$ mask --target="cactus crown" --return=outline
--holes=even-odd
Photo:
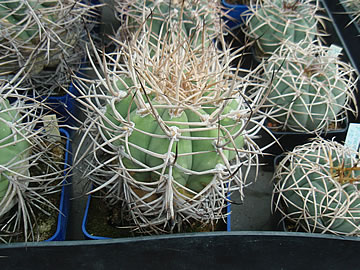
[[[295,1],[292,3],[283,2],[283,7],[285,10],[289,10],[294,11],[296,10],[299,3],[298,2],[300,1]]]

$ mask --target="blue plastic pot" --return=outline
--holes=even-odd
[[[227,3],[226,0],[222,0],[221,3],[223,7],[222,9],[227,15],[222,17],[223,20],[230,29],[238,26],[244,23],[250,14],[249,10],[249,6],[245,5],[235,5]]]
[[[91,201],[91,195],[88,196],[88,197],[84,215],[82,223],[82,231],[85,237],[85,239],[92,240],[99,240],[110,239],[112,238],[101,236],[95,236],[89,233],[87,229],[88,215],[89,210]],[[228,203],[227,208],[227,213],[229,213],[227,217],[226,227],[226,231],[231,231],[231,203]]]
[[[75,120],[79,113],[79,108],[75,97],[78,96],[78,92],[74,86],[73,83],[71,83],[68,90],[69,92],[62,96],[56,96],[42,97],[47,100],[46,101],[46,105],[48,105],[57,114],[59,121],[65,124],[72,125],[75,123]]]
[[[64,241],[66,237],[67,226],[69,213],[70,203],[70,191],[71,175],[66,175],[67,170],[72,164],[72,152],[70,140],[70,136],[67,130],[63,129],[59,129],[62,136],[66,137],[65,153],[64,162],[65,166],[64,167],[64,175],[63,186],[61,192],[61,196],[60,201],[58,218],[57,223],[57,227],[56,231],[53,236],[44,241]]]
[[[39,99],[45,101],[45,104],[51,108],[56,114],[58,118],[60,123],[65,125],[74,126],[80,111],[79,104],[76,99],[79,95],[79,93],[75,86],[73,82],[71,82],[66,93],[64,95],[54,96],[41,96]],[[79,70],[76,75],[79,77],[84,77],[85,72],[87,67],[87,61],[85,56],[85,58],[80,66]]]

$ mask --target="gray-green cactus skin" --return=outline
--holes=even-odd
[[[216,13],[209,10],[210,6],[208,4],[209,1],[185,1],[184,5],[181,1],[161,1],[148,0],[144,1],[135,1],[127,8],[126,12],[128,19],[126,27],[136,31],[145,25],[146,33],[151,33],[150,43],[157,44],[157,40],[165,39],[167,36],[169,28],[179,28],[179,35],[185,35],[193,42],[193,46],[201,45],[203,41],[208,45],[211,38],[213,38],[216,33],[216,28],[215,24],[216,18]],[[205,29],[205,37],[203,34]]]
[[[276,184],[275,191],[282,201],[284,214],[291,220],[308,232],[329,233],[348,235],[359,235],[360,231],[360,194],[358,182],[360,178],[360,171],[356,169],[356,159],[343,145],[333,142],[328,142],[323,139],[297,147],[284,158],[279,165],[275,174]]]
[[[302,49],[301,45],[289,44],[289,46],[283,46],[271,56],[265,64],[264,80],[266,83],[271,82],[269,86],[270,90],[266,102],[266,106],[271,109],[268,117],[280,126],[282,130],[287,131],[306,132],[310,133],[327,131],[332,124],[339,126],[344,119],[346,111],[351,100],[354,100],[354,77],[351,76],[351,67],[346,64],[337,58],[330,55],[329,48],[324,46],[310,45]]]
[[[4,45],[0,49],[1,52],[0,75],[16,74],[20,70],[25,67],[27,72],[31,75],[35,75],[47,68],[54,68],[60,63],[60,59],[73,53],[75,45],[83,38],[85,31],[83,24],[82,15],[86,14],[91,7],[84,3],[80,4],[73,0],[29,0],[23,1],[5,0],[0,2],[0,42]]]
[[[0,174],[0,203],[2,203],[8,189],[10,178],[16,174],[23,175],[27,173],[27,167],[26,165],[28,161],[30,144],[25,138],[23,132],[16,127],[16,123],[21,121],[21,113],[16,109],[11,107],[9,101],[5,99],[1,99],[0,104],[0,164],[3,168]]]
[[[314,14],[316,7],[310,4],[309,1],[280,0],[270,1],[268,0],[256,7],[250,7],[252,13],[246,23],[247,32],[252,38],[256,40],[256,46],[259,55],[269,56],[282,44],[288,41],[296,43],[306,40],[310,42],[314,39],[318,32],[317,27],[317,20]]]

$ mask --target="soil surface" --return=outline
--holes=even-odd
[[[38,208],[31,205],[32,216],[31,217],[31,223],[33,224],[34,240],[31,236],[27,241],[42,241],[46,240],[50,238],[56,233],[58,220],[59,211],[61,196],[61,186],[59,186],[60,182],[64,179],[60,179],[56,182],[52,183],[52,185],[60,187],[55,190],[57,191],[43,196],[51,203],[46,205],[41,204],[41,210]],[[64,156],[65,152],[64,147],[67,141],[63,139],[60,146],[55,146],[52,150],[55,159],[63,164],[64,162]],[[24,234],[22,228],[20,231],[13,234],[9,234],[9,239],[5,236],[5,241],[16,242],[25,242]],[[42,174],[42,171],[48,171],[46,164],[39,164],[39,167],[30,167],[30,174],[33,176],[37,176]],[[9,213],[9,218],[16,213],[17,207],[15,206]],[[37,184],[31,183],[32,186]]]
[[[120,204],[110,207],[106,204],[104,200],[96,196],[92,196],[90,206],[88,212],[86,230],[90,235],[97,237],[107,237],[112,238],[131,237],[144,235],[135,231],[135,227],[133,226],[123,218],[124,214]],[[195,222],[185,227],[183,232],[195,232],[218,231],[226,231],[226,223],[219,221],[215,229]]]

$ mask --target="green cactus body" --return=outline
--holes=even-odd
[[[198,14],[198,4],[194,4],[187,7],[185,6],[182,12],[181,3],[172,3],[169,1],[162,1],[157,3],[153,0],[146,0],[144,5],[142,0],[128,10],[129,16],[128,27],[138,31],[139,26],[143,23],[143,19],[146,19],[147,30],[153,34],[150,38],[150,43],[157,45],[157,40],[163,40],[167,35],[169,27],[177,27],[177,23],[181,23],[180,28],[181,29],[179,34],[183,34],[191,38],[193,47],[195,47],[203,43],[203,29],[200,24],[200,22],[206,25],[205,45],[210,42],[208,37],[214,34],[216,32],[212,29],[214,26],[214,18],[211,18],[211,14]],[[143,4],[149,12],[149,17],[143,18]],[[199,4],[206,7],[206,2]]]
[[[10,15],[11,9],[8,8],[0,4],[0,24],[4,26],[5,27],[11,27],[15,28],[17,23],[19,23],[18,19],[13,15]],[[15,37],[18,38],[19,38],[24,41],[30,40],[30,36],[29,35],[25,29],[22,29],[16,33]]]
[[[162,36],[165,37],[167,30],[167,26],[164,22],[165,18],[169,13],[169,6],[162,2],[158,5],[154,5],[154,1],[145,1],[144,5],[146,8],[151,10],[151,14],[147,17],[145,22],[150,33],[154,35],[150,37],[150,42],[153,44],[157,44],[157,40],[158,40],[160,36],[160,32],[162,31]],[[142,8],[142,4],[138,5],[139,10],[135,9],[134,10],[130,9],[129,26],[135,30],[138,30],[139,26],[143,23],[142,21],[143,17]]]
[[[335,149],[321,145],[321,144],[314,148],[312,144],[307,144],[285,157],[276,173],[277,185],[281,191],[279,193],[286,203],[286,213],[291,220],[298,222],[305,228],[310,231],[319,232],[334,232],[344,234],[360,233],[356,227],[360,225],[360,194],[358,188],[358,183],[351,183],[360,178],[360,171],[354,170],[345,171],[345,175],[350,171],[350,176],[343,184],[339,180],[341,176],[335,172],[336,168],[353,168],[355,160],[348,155],[337,154]],[[330,164],[329,157],[334,161]]]
[[[222,112],[221,116],[220,125],[226,129],[229,134],[234,135],[240,131],[243,127],[237,123],[240,123],[233,116],[232,118],[228,117],[222,117],[232,112],[233,111],[237,110],[239,105],[238,100],[234,99],[227,104]],[[244,137],[242,136],[237,136],[234,140],[235,146],[238,147],[242,148],[244,145]],[[229,160],[232,160],[236,155],[236,151],[229,151],[229,157],[228,155]],[[213,109],[205,109],[203,110],[209,114],[210,114],[214,112],[215,108]]]
[[[30,8],[35,11],[39,10],[43,10],[47,9],[38,1],[27,1],[29,7],[22,2],[6,2],[3,4],[7,6],[9,12],[13,15],[7,17],[8,22],[14,25],[20,25],[15,28],[17,29],[21,29],[20,34],[17,34],[17,36],[27,42],[31,41],[36,46],[37,39],[32,39],[38,34],[39,28],[37,25],[33,26],[25,26],[27,20],[26,17],[29,14],[28,9]],[[47,19],[53,22],[56,20],[53,15],[48,15],[44,14],[41,16],[41,20],[44,21]]]
[[[341,75],[342,71],[339,69],[341,65],[340,61],[329,57],[327,52],[321,52],[322,48],[312,47],[307,47],[301,52],[299,48],[297,55],[282,53],[281,56],[274,54],[265,65],[264,80],[267,85],[270,81],[270,91],[267,97],[266,106],[273,111],[268,115],[273,121],[280,125],[281,129],[286,131],[307,132],[314,132],[323,131],[329,127],[330,123],[336,123],[344,111],[349,102],[349,98],[353,95],[351,88],[351,82],[345,77]],[[318,52],[323,55],[308,57],[305,52],[307,48],[315,53]]]
[[[27,0],[29,1],[2,1],[0,4],[0,30],[1,34],[0,41],[5,49],[1,51],[9,62],[2,62],[0,69],[0,74],[8,74],[17,72],[27,62],[27,66],[30,71],[29,75],[36,75],[42,71],[47,67],[51,68],[57,66],[60,62],[62,57],[70,55],[75,50],[74,46],[85,32],[81,29],[82,25],[81,14],[87,13],[91,6],[86,7],[85,4],[79,4],[72,0],[60,1],[48,0],[50,1]]]
[[[358,24],[360,23],[360,2],[357,0],[340,0],[340,2],[345,8],[345,9],[353,18],[351,21],[353,24],[354,22]]]
[[[11,109],[11,106],[7,100],[2,100],[0,103],[0,164],[6,168],[7,167],[12,171],[16,173],[23,174],[27,169],[26,165],[28,161],[20,162],[28,157],[29,153],[30,144],[23,136],[21,131],[15,130],[12,124],[20,120],[21,116],[15,109]],[[10,177],[13,173],[5,169],[0,175],[0,202],[2,201],[7,191],[9,183],[8,177]],[[17,163],[17,164],[12,166],[11,165]]]
[[[273,1],[264,1],[268,4],[264,3],[255,9],[247,22],[248,32],[256,41],[257,47],[264,56],[270,56],[280,45],[286,41],[297,43],[306,40],[310,42],[313,40],[317,31],[317,22],[313,15],[313,10],[310,9],[308,5],[302,4],[301,1],[296,1],[277,0]],[[284,6],[286,2],[288,6]]]
[[[192,150],[194,153],[199,152],[203,152],[193,156],[192,169],[197,172],[207,171],[215,168],[216,164],[223,164],[223,160],[216,151],[214,144],[218,137],[223,135],[220,130],[214,129],[209,130],[201,131],[193,131],[190,136],[197,137],[206,137],[210,139],[204,140],[194,141],[192,146]],[[189,180],[188,187],[193,190],[198,192],[202,190],[206,186],[207,186],[212,179],[214,174],[206,174],[201,176],[195,175],[190,175]],[[187,112],[188,118],[191,122],[200,122],[200,117],[192,112]],[[229,153],[225,150],[225,154],[228,158]]]
[[[295,82],[293,81],[294,76],[303,76],[296,70],[292,69],[290,77],[282,76],[281,81],[279,79],[275,78],[272,85],[276,85],[276,91],[272,91],[267,98],[271,99],[271,103],[277,104],[279,108],[284,107],[285,109],[277,113],[281,115],[275,119],[281,123],[285,123],[289,129],[296,129],[296,127],[302,126],[309,130],[316,130],[322,123],[325,119],[331,120],[335,119],[337,114],[340,112],[345,101],[344,95],[337,95],[337,90],[316,88],[318,84],[324,80],[312,77],[312,81],[316,79],[317,83],[311,82],[310,77],[307,82],[302,80]],[[327,99],[333,101],[332,110],[328,110],[328,106]],[[291,115],[287,114],[289,110],[291,110]],[[343,87],[346,86],[339,83],[338,84]],[[292,87],[288,86],[292,83]],[[297,89],[295,93],[294,88]]]
[[[129,95],[118,102],[114,107],[123,118],[127,120],[129,119],[133,126],[131,133],[128,136],[128,144],[126,144],[125,135],[126,131],[119,140],[113,142],[113,145],[120,146],[124,146],[126,154],[132,158],[123,157],[122,161],[125,167],[131,171],[131,174],[136,180],[146,182],[153,182],[158,180],[160,174],[169,172],[169,164],[175,160],[176,165],[172,167],[172,176],[175,182],[187,187],[196,192],[201,191],[211,180],[215,174],[205,172],[215,169],[216,165],[224,163],[223,157],[220,156],[216,149],[215,142],[224,143],[225,133],[217,127],[218,123],[216,123],[210,128],[205,125],[199,126],[204,121],[199,117],[208,115],[206,111],[199,108],[195,111],[190,109],[186,109],[178,115],[173,115],[170,109],[156,108],[159,103],[152,101],[153,108],[155,109],[160,119],[165,123],[168,128],[173,130],[175,138],[171,147],[170,144],[172,137],[166,135],[152,113],[142,113],[138,111],[136,107],[131,107],[129,117],[127,114],[130,104]],[[121,121],[116,119],[116,114],[109,104],[106,108],[104,123],[108,122],[105,133],[108,139],[117,136],[121,137],[122,133],[113,129],[112,124],[118,126],[122,126]],[[240,125],[236,125],[236,120],[223,118],[219,124],[233,136],[240,129]],[[236,152],[229,150],[223,150],[223,155],[227,160],[235,158]],[[240,135],[234,139],[237,148],[240,149],[244,146],[244,138]],[[233,100],[226,108],[223,114],[231,111],[232,107],[237,106],[237,101]],[[172,153],[173,157],[168,160],[164,167],[165,158],[156,157],[157,153],[165,157],[167,153]],[[150,168],[161,166],[161,169],[154,171],[140,171],[147,166]],[[184,170],[190,170],[199,173],[199,175],[186,173]],[[180,137],[176,137],[176,130],[181,130]],[[122,88],[128,88],[122,84],[119,84]],[[143,150],[150,151],[148,154]],[[209,112],[214,109],[208,109]]]

